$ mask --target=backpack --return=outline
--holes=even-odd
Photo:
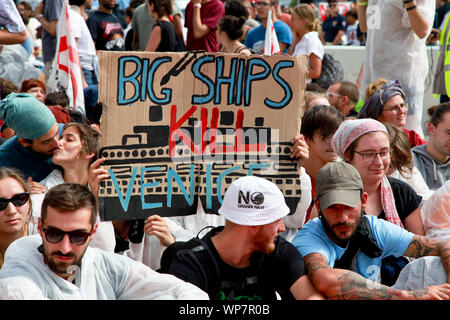
[[[312,82],[317,84],[326,90],[333,82],[340,81],[344,79],[344,70],[340,62],[333,57],[330,53],[325,53],[322,62],[322,69],[320,77],[317,79],[313,79]]]
[[[161,258],[160,267],[157,271],[161,273],[168,273],[173,262],[176,260],[189,264],[201,278],[200,288],[207,288],[206,291],[212,298],[220,285],[220,274],[218,265],[214,255],[210,250],[206,243],[197,236],[185,242],[181,241],[174,242],[165,249]],[[200,263],[198,256],[204,254],[208,255],[207,263],[205,264]]]

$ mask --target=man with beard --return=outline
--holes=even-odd
[[[113,12],[116,5],[116,0],[99,0],[99,6],[98,10],[92,13],[86,22],[94,42],[96,50],[119,51],[125,51],[125,46],[124,31],[120,20]]]
[[[14,130],[16,134],[1,145],[0,150],[0,166],[6,166],[15,168],[21,171],[27,179],[30,177],[35,181],[40,181],[46,177],[53,170],[58,167],[51,162],[51,157],[54,151],[60,149],[59,137],[62,130],[63,124],[58,124],[54,116],[48,107],[29,94],[25,93],[10,93],[7,97],[0,102],[0,120],[4,121],[3,126],[8,127]]]
[[[290,211],[279,188],[273,183],[260,177],[246,176],[235,180],[226,192],[219,212],[226,220],[224,227],[214,228],[200,240],[195,238],[184,245],[176,242],[166,249],[161,260],[162,272],[171,273],[186,281],[193,283],[209,294],[210,298],[216,300],[275,300],[277,292],[282,298],[311,299],[323,299],[321,295],[317,294],[307,276],[302,257],[292,245],[278,234],[285,230],[283,219]],[[189,249],[188,243],[195,243]]]
[[[361,178],[356,168],[345,162],[335,161],[324,166],[318,173],[316,183],[317,197],[315,201],[319,211],[319,218],[314,219],[305,224],[295,237],[293,243],[305,258],[305,264],[311,280],[318,291],[331,299],[407,299],[411,300],[420,299],[450,299],[450,285],[446,283],[412,291],[399,290],[379,284],[381,263],[383,258],[391,255],[418,258],[425,256],[440,256],[443,267],[441,271],[450,274],[450,257],[448,253],[450,249],[450,243],[418,236],[394,224],[370,215],[365,215],[364,211],[368,198],[367,193],[363,192],[363,186]]]
[[[129,258],[89,246],[97,231],[97,203],[95,197],[88,188],[79,184],[65,183],[56,186],[49,190],[44,199],[38,225],[39,235],[24,237],[10,245],[6,254],[4,264],[0,272],[0,299],[45,299],[58,300],[69,299],[73,300],[84,299],[94,300],[117,299],[207,299],[207,295],[196,287],[172,276],[160,274],[146,266]]]

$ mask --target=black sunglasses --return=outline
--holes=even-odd
[[[73,231],[69,232],[63,231],[57,228],[43,228],[43,231],[45,235],[46,240],[51,243],[54,244],[61,242],[66,234],[68,234],[70,242],[75,245],[82,245],[87,241],[88,237],[92,234],[92,229],[91,232],[79,231]]]
[[[15,194],[12,198],[8,199],[0,198],[0,210],[2,210],[6,209],[9,203],[12,202],[16,207],[24,205],[29,199],[29,194],[28,192],[24,192],[24,193]]]

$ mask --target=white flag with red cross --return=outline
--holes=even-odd
[[[49,79],[47,84],[49,88],[50,92],[65,91],[70,100],[70,108],[81,112],[85,114],[83,87],[80,62],[78,54],[76,41],[72,34],[72,28],[70,16],[70,7],[67,0],[64,3],[57,27],[57,43],[56,50]]]
[[[273,11],[269,10],[266,29],[265,37],[264,50],[264,55],[269,55],[276,54],[280,53],[280,49],[279,44],[277,37],[272,20],[272,12]]]

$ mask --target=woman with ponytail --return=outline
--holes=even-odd
[[[319,38],[319,32],[322,30],[320,21],[316,17],[314,10],[309,4],[299,4],[292,10],[291,19],[291,26],[294,37],[292,45],[287,53],[294,56],[302,54],[309,56],[309,66],[308,79],[317,79],[320,77],[322,70],[322,62],[325,52],[322,43]]]
[[[250,55],[251,51],[247,48],[240,41],[244,32],[243,28],[246,18],[242,16],[243,17],[238,17],[230,15],[225,15],[219,20],[218,24],[217,33],[217,37],[222,47],[222,52],[229,53],[237,53],[245,55]]]
[[[155,52],[176,52],[181,51],[179,45],[180,41],[179,41],[175,26],[171,22],[169,17],[172,13],[172,4],[171,0],[148,0],[146,4],[151,16],[157,20],[157,22],[152,31],[146,47],[146,51]]]

